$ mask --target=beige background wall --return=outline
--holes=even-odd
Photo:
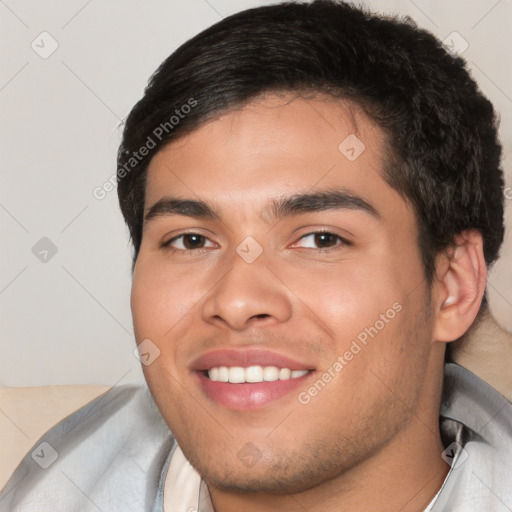
[[[138,362],[133,355],[134,341],[129,308],[130,256],[127,233],[118,210],[115,190],[100,201],[93,196],[93,189],[103,184],[115,171],[115,154],[120,138],[119,124],[142,94],[147,78],[167,55],[188,38],[227,15],[248,7],[273,2],[250,0],[88,0],[70,0],[51,3],[34,0],[0,1],[0,32],[3,38],[0,83],[0,145],[1,153],[0,224],[2,247],[0,254],[0,386],[31,386],[47,384],[106,384],[125,383],[142,378]],[[512,332],[512,71],[511,36],[512,4],[510,0],[437,1],[405,0],[364,2],[375,10],[411,15],[421,27],[431,30],[466,57],[475,78],[501,114],[501,129],[507,177],[507,240],[501,258],[490,277],[488,290],[492,310],[499,323]]]

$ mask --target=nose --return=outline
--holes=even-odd
[[[287,321],[292,315],[292,306],[286,285],[266,266],[265,258],[261,257],[254,262],[248,263],[235,253],[232,259],[230,267],[224,275],[210,291],[202,305],[202,315],[203,321],[237,331],[242,331],[250,327],[261,325],[269,326]]]

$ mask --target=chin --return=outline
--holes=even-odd
[[[304,451],[292,457],[284,453],[266,454],[251,467],[245,465],[237,458],[229,463],[226,459],[224,464],[205,464],[204,459],[200,465],[192,464],[207,483],[211,487],[227,493],[251,494],[288,495],[306,491],[341,475],[357,461],[344,459],[333,452],[327,457],[316,458],[305,446]]]

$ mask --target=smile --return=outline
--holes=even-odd
[[[299,378],[309,373],[309,370],[292,370],[288,368],[279,368],[276,366],[262,366],[257,365],[248,367],[234,366],[230,367],[224,366],[214,367],[207,371],[208,378],[212,381],[237,384],[244,383],[254,383],[282,381]]]
[[[230,347],[211,351],[203,354],[191,363],[190,368],[197,383],[206,397],[215,404],[231,410],[246,411],[258,410],[294,396],[315,371],[315,365],[271,350],[254,347],[234,348]]]

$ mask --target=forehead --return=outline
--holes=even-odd
[[[146,209],[167,194],[188,198],[207,197],[222,206],[263,208],[268,198],[323,189],[342,188],[354,192],[363,197],[390,203],[391,207],[402,199],[382,178],[386,140],[383,130],[373,122],[357,106],[347,102],[324,97],[306,99],[292,94],[273,94],[258,98],[238,110],[232,111],[200,125],[195,131],[170,143],[156,154],[149,165],[146,192]]]

